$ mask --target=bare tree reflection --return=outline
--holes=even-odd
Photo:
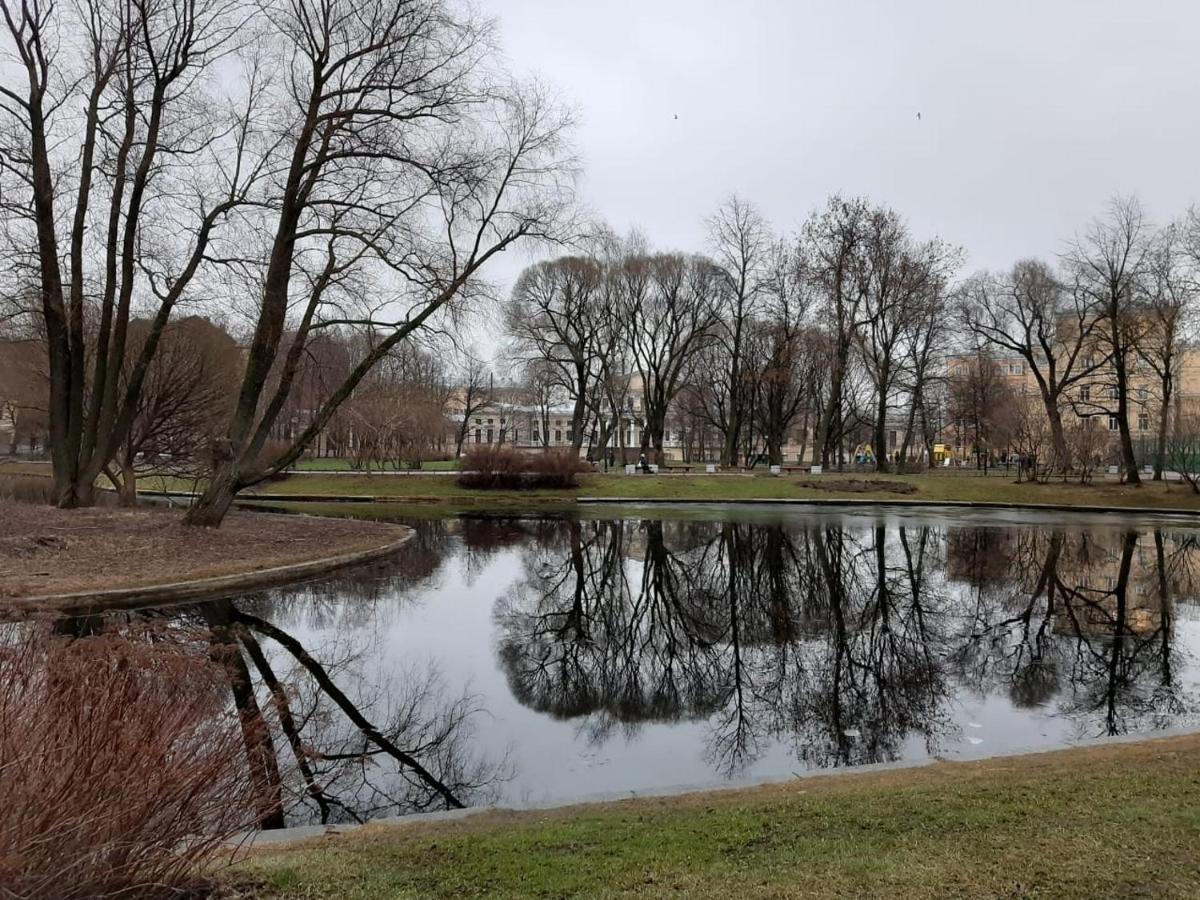
[[[1060,712],[1073,718],[1082,734],[1120,734],[1135,728],[1162,728],[1187,712],[1189,704],[1175,675],[1173,636],[1175,594],[1195,597],[1194,538],[1168,536],[1160,527],[1147,534],[1132,529],[1080,531],[1028,529],[1008,529],[1003,536],[1011,552],[1012,577],[997,587],[975,585],[973,624],[957,655],[959,663],[981,681],[989,677],[1008,684],[1013,701],[1022,706],[1056,706]]]

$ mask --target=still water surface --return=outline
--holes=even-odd
[[[972,758],[1108,735],[1200,725],[1200,531],[1180,520],[993,513],[712,508],[683,511],[627,507],[576,518],[449,518],[413,522],[418,533],[394,561],[322,582],[159,615],[231,623],[240,631],[248,668],[275,731],[275,751],[289,786],[290,822],[353,820],[446,806],[446,790],[464,804],[565,802],[595,795],[628,795],[670,786],[780,777],[807,770],[936,757]],[[429,778],[402,764],[390,748],[418,761]]]

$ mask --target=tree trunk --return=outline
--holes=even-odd
[[[208,485],[200,497],[196,499],[186,514],[184,521],[187,525],[206,527],[219,527],[232,504],[237,488],[238,471],[235,462],[229,461],[215,467]]]
[[[1124,362],[1123,358],[1117,363],[1118,411],[1118,420],[1123,466],[1126,471],[1126,480],[1129,485],[1140,486],[1141,479],[1137,469],[1137,463],[1133,448],[1132,437],[1128,421],[1128,385]]]
[[[886,392],[886,386],[881,384],[873,432],[874,448],[876,459],[876,471],[885,473],[891,471],[886,438],[886,415],[887,411]]]
[[[120,506],[132,508],[137,506],[137,486],[136,473],[131,459],[122,459],[120,482],[118,489],[118,501]]]
[[[1153,481],[1164,481],[1164,476],[1166,453],[1166,446],[1172,389],[1172,378],[1169,372],[1163,374],[1161,378],[1162,401],[1158,426],[1158,436],[1155,454]]]
[[[1051,429],[1053,449],[1057,464],[1065,471],[1070,465],[1070,456],[1066,441],[1057,395],[1043,394],[1043,400]]]

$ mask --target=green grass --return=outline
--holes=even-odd
[[[756,897],[1196,897],[1200,888],[1200,736],[911,770],[807,779],[746,791],[633,801],[544,812],[484,814],[461,822],[368,827],[344,836],[253,854],[232,876],[269,896],[285,898],[367,900],[401,898],[662,896],[727,898]]]
[[[578,490],[490,491],[463,488],[451,477],[339,476],[303,475],[259,486],[258,492],[279,495],[369,496],[403,502],[438,503],[466,507],[537,506],[570,504],[575,497],[586,496],[628,499],[733,501],[772,498],[955,501],[1200,509],[1200,498],[1184,484],[1145,483],[1140,487],[1130,487],[1107,481],[1084,486],[1076,483],[1017,484],[1007,477],[939,474],[885,476],[790,476],[786,477],[721,475],[584,475]],[[856,492],[832,491],[803,486],[802,481],[833,481],[844,477],[870,481],[905,482],[916,488],[912,494],[898,494],[883,490]]]
[[[827,474],[822,476],[718,475],[655,475],[593,474],[581,476],[579,488],[566,490],[492,491],[460,487],[455,477],[443,475],[411,476],[350,474],[342,475],[314,472],[263,483],[241,495],[246,501],[262,495],[282,499],[301,496],[373,498],[376,502],[410,507],[435,505],[443,511],[542,509],[571,508],[578,497],[605,497],[623,500],[681,500],[731,502],[761,499],[871,500],[889,502],[906,501],[1035,504],[1068,506],[1133,507],[1200,511],[1200,497],[1182,482],[1145,482],[1137,488],[1102,479],[1086,486],[1073,481],[1044,484],[1016,483],[1011,475],[931,473],[913,475]],[[140,490],[192,491],[197,483],[183,479],[147,477],[139,481]],[[832,490],[813,487],[812,483],[830,485],[849,480],[865,483],[866,490]],[[902,495],[882,488],[882,484],[898,482],[913,486],[913,492]]]

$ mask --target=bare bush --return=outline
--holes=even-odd
[[[593,470],[591,465],[570,451],[547,451],[534,454],[522,452],[511,447],[499,445],[484,445],[473,449],[465,455],[457,482],[462,486],[474,488],[519,490],[526,489],[562,489],[578,487],[578,474]]]
[[[1191,487],[1194,493],[1200,494],[1200,417],[1192,411],[1181,415],[1172,434],[1168,437],[1165,448],[1165,464],[1168,469],[1178,473],[1181,479]]]
[[[35,475],[0,475],[0,501],[45,505],[52,503],[57,496],[53,479]]]
[[[207,657],[207,643],[176,633],[126,632],[74,639],[58,634],[50,623],[36,622],[0,630],[0,803],[6,812],[0,823],[0,893],[11,898],[168,897],[196,887],[225,842],[255,821],[237,719],[227,705],[221,670]]]
[[[1066,428],[1065,433],[1067,450],[1082,484],[1090,483],[1097,468],[1108,463],[1115,455],[1115,444],[1112,434],[1109,430],[1100,428],[1094,417],[1080,419]]]

